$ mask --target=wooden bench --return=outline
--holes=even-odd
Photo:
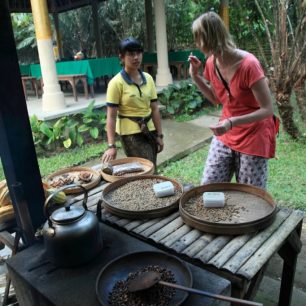
[[[27,89],[26,88],[27,82],[30,82],[33,89],[36,95],[37,99],[39,98],[38,89],[38,81],[35,77],[27,76],[22,76],[22,84],[25,97],[26,101],[28,97],[27,93]]]

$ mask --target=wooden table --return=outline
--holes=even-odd
[[[115,57],[89,59],[70,61],[56,62],[56,66],[57,74],[60,75],[81,74],[85,74],[87,78],[88,85],[93,85],[95,80],[96,79],[102,77],[111,77],[116,74],[122,69],[119,58],[117,56]],[[31,75],[39,79],[42,77],[41,69],[40,64],[30,64],[30,71]]]
[[[147,220],[131,220],[118,217],[102,209],[102,217],[104,222],[157,247],[168,252],[172,253],[188,262],[206,269],[231,281],[233,297],[252,299],[258,288],[268,262],[275,253],[279,254],[283,260],[283,268],[279,299],[279,305],[290,305],[293,288],[295,270],[297,258],[301,248],[300,238],[304,213],[298,210],[280,209],[277,213],[274,222],[264,230],[254,233],[235,236],[208,234],[185,225],[178,211],[165,217]],[[103,184],[89,192],[89,200],[88,205],[91,210],[95,210],[97,202],[101,197],[102,191],[107,184]],[[76,200],[83,198],[79,195]]]
[[[87,78],[85,74],[72,74],[68,75],[58,75],[58,80],[60,81],[64,81],[68,82],[71,86],[73,91],[74,100],[77,101],[78,101],[76,86],[79,81],[81,81],[83,85],[84,89],[84,94],[86,99],[88,99],[88,89]],[[92,90],[92,94],[93,96],[93,92]]]
[[[25,97],[26,101],[28,96],[27,93],[27,87],[26,89],[27,82],[30,82],[31,85],[33,90],[34,90],[37,99],[39,98],[38,91],[38,81],[35,77],[27,76],[22,76],[22,84]]]
[[[87,78],[85,74],[66,74],[62,75],[58,75],[58,80],[63,82],[67,82],[71,85],[73,93],[74,99],[76,101],[78,101],[78,99],[76,87],[77,84],[80,80],[82,82],[84,89],[84,94],[86,99],[88,99],[88,87]],[[43,89],[44,84],[43,79],[42,77],[40,80],[41,84],[41,88]],[[91,90],[91,96],[94,97],[93,87],[92,85],[90,86]]]

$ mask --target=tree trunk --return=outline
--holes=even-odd
[[[285,93],[282,91],[278,90],[278,92],[276,96],[276,101],[284,130],[293,138],[296,139],[300,137],[300,134],[296,125],[293,119],[293,108],[290,102],[291,91],[290,93]]]
[[[299,113],[304,123],[306,123],[306,100],[305,102],[306,94],[306,83],[305,81],[300,84],[296,85],[294,90],[298,107],[299,109]]]

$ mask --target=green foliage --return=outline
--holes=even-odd
[[[36,39],[35,35],[35,31],[32,14],[28,14],[22,13],[18,14],[15,13],[11,14],[12,22],[16,44],[17,54],[18,52],[18,57],[21,63],[28,64],[32,63],[37,61],[38,56]]]
[[[35,115],[30,118],[30,122],[32,130],[33,139],[38,153],[47,150],[54,150],[57,148],[63,147],[66,149],[72,148],[76,146],[82,146],[88,137],[96,140],[100,135],[101,137],[106,123],[106,115],[104,111],[100,109],[94,109],[94,101],[92,101],[84,113],[61,117],[61,118],[55,121],[40,121]]]
[[[191,30],[191,26],[193,18],[193,14],[189,14],[192,8],[192,2],[184,0],[166,0],[165,3],[166,14],[167,38],[168,50],[182,50],[191,48],[194,44]]]
[[[167,88],[163,89],[161,93],[158,94],[158,99],[161,104],[165,106],[165,110],[161,110],[164,117],[176,117],[183,114],[191,115],[197,112],[205,106],[209,106],[209,102],[203,98],[203,95],[199,92],[194,84],[187,80],[188,81],[182,81],[178,83],[169,85]]]
[[[146,50],[146,22],[145,5],[144,1],[126,0],[109,0],[99,5],[99,18],[102,47],[102,52],[104,56],[113,56],[117,55],[117,49],[119,40],[125,37],[134,36],[144,43]],[[191,30],[191,25],[194,19],[205,12],[211,10],[219,12],[220,0],[213,0],[209,1],[203,0],[166,0],[165,4],[167,28],[167,35],[168,49],[173,50],[190,49],[194,48],[194,43]],[[78,9],[68,11],[61,14],[59,19],[62,42],[65,58],[71,59],[74,53],[80,50],[84,50],[88,57],[96,57],[95,41],[92,18],[92,11],[90,6],[85,6]],[[250,45],[254,45],[254,40],[252,35],[248,29],[248,23],[252,24],[253,29],[260,38],[265,39],[265,30],[254,3],[254,1],[238,0],[229,1],[230,31],[239,45],[244,48],[250,51]],[[32,14],[12,14],[13,25],[19,58],[22,63],[37,62],[38,56],[36,49],[36,41]],[[271,0],[262,1],[263,9],[273,15]],[[51,25],[53,25],[52,18],[50,15]],[[154,16],[154,7],[152,13]],[[275,26],[272,23],[271,28]]]
[[[233,0],[230,5],[230,31],[239,45],[248,50],[250,45],[254,39],[252,33],[252,32],[256,33],[257,37],[263,41],[266,40],[265,32],[265,28],[263,22],[257,9],[254,1],[238,0]],[[272,13],[271,10],[272,7],[271,0],[261,2],[264,10]],[[270,24],[271,28],[275,25]],[[250,26],[252,27],[250,32]]]
[[[90,57],[93,55],[92,53],[95,48],[95,41],[94,34],[92,26],[92,11],[90,6],[86,6],[76,10],[72,10],[61,14],[60,23],[61,34],[64,53],[64,57],[72,59],[75,53],[81,50],[85,53],[85,55]]]

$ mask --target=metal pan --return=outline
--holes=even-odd
[[[96,281],[96,295],[100,304],[104,306],[109,306],[108,297],[117,281],[127,279],[129,273],[135,272],[149,265],[158,265],[165,268],[173,273],[177,284],[185,286],[192,287],[193,283],[192,273],[189,268],[185,263],[173,256],[160,252],[149,251],[145,252],[141,252],[131,253],[118,257],[101,269]],[[170,300],[169,306],[177,306],[182,304],[188,296],[187,292],[176,290],[174,297]]]

